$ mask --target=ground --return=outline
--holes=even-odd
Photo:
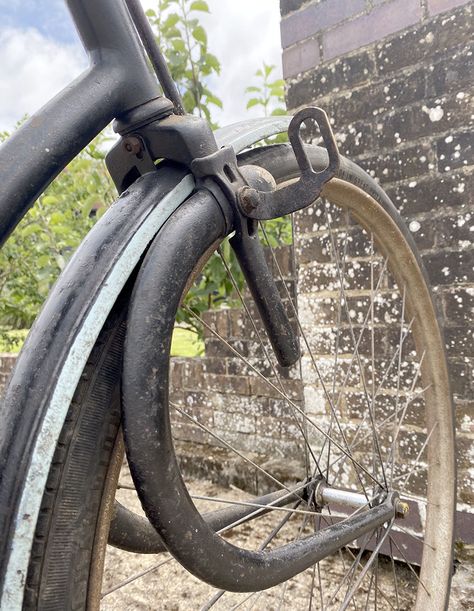
[[[156,609],[171,611],[202,609],[217,591],[199,581],[188,573],[166,554],[157,556],[132,554],[109,547],[106,563],[103,592],[102,608],[108,610],[138,610],[142,611]],[[321,608],[319,590],[323,590],[326,606],[335,591],[335,586],[344,574],[344,566],[348,566],[352,560],[349,552],[321,564],[320,578],[309,570],[288,583],[286,588],[280,586],[249,598],[248,594],[226,594],[220,598],[213,608],[223,610],[238,608],[243,610],[300,609]],[[417,578],[400,562],[395,565],[398,587],[395,592],[392,562],[381,558],[379,565],[377,608],[381,610],[396,608],[396,599],[398,595],[398,608],[408,610],[412,608]],[[474,563],[465,552],[465,558],[458,566],[453,582],[450,606],[451,611],[474,609]],[[268,532],[268,518],[263,518],[241,528],[239,534],[231,539],[234,544],[239,540],[250,546],[253,541],[255,547],[264,532]],[[202,480],[195,479],[190,483],[194,493],[204,496],[218,496],[222,498],[232,498],[236,493],[235,488],[227,488]],[[137,511],[141,509],[134,491],[121,489],[118,494],[122,503]],[[362,589],[360,604],[365,608],[369,578]],[[310,607],[308,598],[314,580],[318,587],[314,588],[315,596]],[[333,602],[331,608],[339,608],[343,587]],[[130,484],[129,474],[125,470],[121,477],[121,483]],[[375,608],[375,602],[372,595],[367,608]],[[207,509],[206,503],[201,501],[203,510]]]

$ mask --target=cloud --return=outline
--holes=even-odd
[[[222,67],[221,75],[210,82],[210,89],[223,100],[224,110],[215,109],[214,118],[222,125],[261,114],[260,109],[245,110],[247,98],[244,93],[245,87],[254,82],[254,74],[264,61],[277,66],[275,78],[281,76],[281,56],[279,24],[280,20],[278,0],[208,0],[211,14],[199,14],[207,31],[210,50],[220,59]],[[38,14],[38,28],[30,26],[30,17],[22,19],[28,26],[20,28],[20,10],[17,6],[14,25],[0,29],[0,129],[11,129],[25,113],[32,114],[75,77],[86,65],[85,55],[78,44],[68,44],[62,41],[68,36],[53,39],[49,20],[42,23]],[[156,0],[143,0],[145,8],[156,6]],[[22,5],[16,0],[9,0],[15,5]],[[55,6],[59,0],[51,0]],[[59,15],[54,23],[61,21]]]
[[[262,114],[256,107],[246,112],[245,108],[248,97],[244,93],[245,88],[256,81],[253,76],[263,62],[276,65],[275,78],[281,78],[280,12],[278,0],[207,0],[212,14],[199,13],[199,17],[207,31],[209,50],[217,56],[221,63],[221,76],[212,79],[209,84],[211,89],[223,102],[223,111],[213,107],[213,117],[221,126],[253,116],[258,116]],[[141,0],[145,9],[156,6],[155,0]]]
[[[50,99],[81,72],[87,64],[84,52],[77,45],[66,45],[50,40],[33,28],[25,29],[8,28],[0,31],[0,67],[2,65],[0,83],[0,129],[12,129],[16,122],[26,114],[32,114]]]
[[[222,67],[221,75],[212,85],[217,95],[224,101],[224,112],[215,113],[219,123],[223,125],[249,117],[261,115],[261,110],[255,109],[246,111],[245,107],[248,97],[243,93],[246,87],[257,82],[254,76],[257,69],[262,66],[262,61],[276,65],[275,78],[281,78],[280,18],[278,0],[241,0],[226,2],[219,0],[211,0],[209,4],[212,15],[203,15],[203,22],[207,30],[210,50],[220,59]]]

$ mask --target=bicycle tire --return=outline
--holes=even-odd
[[[38,548],[38,558],[33,554],[28,579],[29,594],[25,602],[26,608],[83,608],[86,604],[93,605],[97,603],[97,593],[85,590],[92,571],[101,574],[101,567],[82,566],[82,575],[74,579],[65,598],[60,600],[55,595],[47,601],[40,592],[51,591],[58,577],[58,573],[47,578],[38,567],[43,566],[45,552]],[[95,425],[92,437],[82,441],[79,436],[70,434],[74,426],[72,418],[66,421],[62,437],[67,440],[69,456],[75,450],[86,456],[90,455],[90,447],[102,447],[97,463],[97,472],[89,474],[85,487],[94,489],[96,513],[98,506],[98,499],[102,498],[103,504],[111,501],[103,497],[103,491],[117,476],[116,468],[110,468],[107,477],[105,473],[105,464],[121,453],[119,448],[113,448],[112,440],[118,429],[118,423],[114,415],[113,424],[106,420]],[[84,396],[96,393],[99,389],[99,381],[103,375],[97,369],[97,359],[105,363],[109,357],[115,361],[111,368],[116,374],[121,362],[120,339],[115,337],[121,314],[114,314],[94,351],[94,356],[76,392],[75,408],[85,413],[86,403]],[[438,571],[439,593],[438,602],[442,599],[446,602],[449,588],[449,572],[446,568],[451,563],[451,555],[454,473],[452,457],[441,466],[450,473],[449,482],[453,482],[453,486],[444,485],[444,518],[443,527],[445,558],[443,571]],[[277,180],[297,176],[297,170],[291,151],[286,146],[278,146],[246,154],[243,158],[245,162],[260,165],[270,170]],[[354,184],[376,198],[384,208],[390,208],[382,191],[375,182],[355,166],[344,161],[339,176],[341,180]],[[61,542],[64,547],[73,550],[84,540],[94,538],[104,525],[97,524],[97,515],[84,523]],[[47,533],[38,528],[37,537],[42,541],[52,540],[51,533],[56,531],[61,520],[67,519],[66,513],[61,516],[54,514],[58,507],[48,507],[47,503],[42,507],[53,520],[49,522]],[[47,489],[59,490],[58,484],[59,480],[68,481],[75,466],[61,460],[61,476],[56,468],[51,471]],[[449,431],[445,437],[448,445],[452,444],[452,416],[449,412],[449,401],[442,430]],[[319,149],[311,149],[311,158],[315,168],[324,166],[325,161],[324,152]],[[99,376],[88,376],[88,371],[95,371]],[[71,551],[68,558],[75,559],[75,551]],[[114,402],[112,412],[116,413],[117,402]],[[104,547],[103,532],[99,547]],[[104,479],[101,484],[96,480],[97,476]],[[113,391],[110,386],[107,401]],[[392,217],[397,214],[390,209]]]
[[[174,320],[190,283],[222,239],[221,215],[216,206],[216,213],[202,207],[194,218],[183,207],[156,239],[140,271],[132,299],[125,353],[124,426],[127,450],[133,478],[146,513],[170,552],[195,576],[224,591],[254,592],[278,585],[291,562],[299,573],[310,566],[310,556],[300,563],[298,556],[288,556],[287,547],[264,554],[237,547],[215,534],[201,517],[193,502],[180,472],[177,457],[172,453],[173,437],[168,394],[169,351]],[[453,418],[443,342],[422,265],[411,238],[396,210],[375,182],[350,162],[344,161],[337,179],[327,184],[323,194],[329,203],[350,211],[351,219],[343,233],[346,249],[349,224],[359,224],[369,237],[374,260],[374,245],[379,246],[391,275],[388,281],[392,299],[403,297],[401,318],[409,313],[412,319],[400,322],[400,361],[406,336],[412,333],[418,352],[420,374],[413,374],[413,384],[423,376],[427,431],[419,455],[427,446],[428,504],[420,583],[416,600],[417,609],[446,607],[452,566],[452,546],[455,487],[446,494],[446,482],[455,482]],[[290,147],[272,147],[263,151],[247,154],[246,159],[269,170],[277,180],[289,180],[299,174]],[[403,478],[396,470],[394,455],[407,462],[410,469],[403,473],[409,480],[421,457],[414,462],[402,448],[407,442],[401,432],[405,411],[393,436],[390,481]],[[372,326],[372,409],[375,414],[377,394],[374,367],[382,367],[375,356],[375,322]],[[383,462],[377,427],[372,421],[373,435],[372,461],[377,453],[381,464],[373,471],[389,469],[390,465]],[[311,148],[313,166],[317,171],[325,167],[325,154],[319,149]],[[359,270],[364,253],[343,260],[349,271]],[[356,284],[339,301],[346,302],[362,293],[362,288]],[[360,376],[368,400],[364,369],[369,365],[359,362]],[[400,379],[392,403],[399,403]],[[372,286],[371,307],[375,310],[375,292]],[[381,383],[388,387],[387,368]],[[228,349],[232,343],[216,335]],[[180,260],[180,267],[173,270],[173,261]],[[398,378],[405,375],[399,362]],[[361,489],[366,493],[364,484],[358,471]],[[353,357],[361,359],[356,346]],[[353,326],[348,317],[348,324],[354,336]],[[360,337],[368,329],[365,322]],[[296,547],[302,549],[305,538]],[[164,490],[174,490],[170,497]],[[306,339],[307,353],[311,351]],[[394,410],[391,418],[398,417]]]
[[[19,357],[1,405],[2,425],[0,432],[0,525],[2,532],[0,543],[0,607],[11,609],[21,608],[35,528],[45,490],[45,506],[38,523],[40,530],[49,513],[48,503],[58,485],[59,469],[54,467],[47,484],[49,466],[67,459],[67,448],[56,445],[77,384],[89,354],[110,312],[152,238],[172,212],[188,197],[194,186],[194,181],[182,167],[165,164],[154,173],[139,179],[107,212],[88,235],[55,285],[31,331]],[[82,376],[90,375],[90,367]]]

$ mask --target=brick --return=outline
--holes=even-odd
[[[260,396],[281,399],[283,399],[281,393],[282,391],[290,400],[294,402],[302,400],[303,394],[303,388],[300,380],[281,380],[281,387],[278,379],[272,378],[271,381],[275,388],[259,377],[249,377],[250,385],[250,396]]]
[[[272,437],[276,439],[280,439],[282,432],[282,427],[280,418],[270,417],[259,417],[256,421],[256,430],[258,434],[267,437]],[[278,443],[277,441],[274,443]]]
[[[474,282],[474,250],[469,250],[465,251],[442,251],[423,256],[423,260],[427,269],[431,283],[436,286],[441,285],[446,285],[472,283]]]
[[[472,130],[467,131],[447,136],[441,139],[437,140],[438,171],[445,172],[465,166],[474,165],[474,147]]]
[[[472,75],[474,71],[474,44],[464,44],[459,47],[451,51],[448,56],[443,57],[432,66],[427,73],[427,94],[431,97],[440,96],[452,91],[459,92],[463,88],[472,86]]]
[[[225,345],[219,338],[212,338],[205,341],[205,355],[211,357],[231,357],[238,358],[232,348],[237,351],[241,355],[247,357],[249,353],[248,341],[231,340],[228,342],[229,346]]]
[[[446,347],[448,354],[455,357],[474,356],[474,336],[473,328],[459,327],[447,327],[445,330],[445,335]]]
[[[439,13],[443,12],[468,4],[469,0],[427,0],[427,4],[428,10],[430,15],[436,15]]]
[[[380,128],[377,133],[377,148],[391,148],[403,143],[412,141],[423,137],[427,138],[447,131],[461,128],[465,123],[467,114],[474,110],[474,97],[468,92],[459,97],[453,94],[439,98],[424,101],[378,117]],[[472,154],[472,148],[467,153],[468,162]]]
[[[204,336],[207,337],[216,337],[208,327],[223,337],[227,337],[229,333],[229,329],[228,316],[227,310],[209,310],[202,313],[202,320],[209,326],[204,328]]]
[[[408,147],[402,150],[396,150],[390,153],[383,154],[379,154],[363,159],[358,160],[360,165],[373,176],[386,183],[393,182],[429,173],[429,164],[435,165],[435,155],[433,150],[429,143],[422,143],[418,145]]]
[[[428,218],[426,219],[420,219],[419,221],[411,222],[407,218],[408,227],[417,247],[421,251],[427,250],[433,248],[437,239],[437,233],[438,223]]]
[[[362,16],[341,25],[323,35],[323,55],[325,61],[360,48],[410,26],[420,21],[422,17],[421,6],[419,0],[400,0],[382,5],[374,9],[367,15]]]
[[[288,47],[313,35],[319,31],[335,25],[346,19],[354,16],[364,11],[365,7],[365,0],[328,0],[315,4],[311,4],[306,8],[283,19],[281,23],[281,40],[283,48]]]
[[[459,325],[457,324],[471,325],[474,320],[474,287],[469,288],[447,289],[442,293],[443,310],[445,319],[448,324]]]
[[[330,111],[336,122],[338,129],[342,129],[346,125],[355,121],[362,120],[367,121],[367,119],[385,112],[393,110],[425,98],[425,78],[426,68],[422,67],[414,71],[405,79],[373,82],[338,96],[331,96]]]
[[[471,401],[455,401],[456,429],[458,433],[474,434],[474,403],[471,397]]]
[[[218,358],[204,357],[202,358],[203,372],[205,373],[222,374],[226,374],[226,361]]]
[[[308,3],[308,0],[280,0],[280,12],[283,17],[289,13],[297,10],[301,8],[304,4]]]
[[[212,430],[214,423],[214,412],[212,408],[206,407],[202,407],[193,404],[188,401],[189,394],[183,406],[183,411],[194,418],[199,423],[211,429]],[[184,416],[178,413],[175,413],[176,419],[189,424],[193,426],[197,426],[190,422],[190,420]]]
[[[341,153],[355,161],[359,156],[369,154],[374,151],[376,139],[374,127],[372,122],[365,122],[357,121],[349,124],[346,128],[339,129],[336,133],[336,138]]]
[[[320,59],[319,40],[311,38],[282,51],[283,53],[282,57],[283,69],[283,77],[287,78],[295,76],[300,73],[315,67],[320,63]]]
[[[356,85],[369,81],[375,73],[375,62],[370,53],[364,51],[354,56],[338,60],[307,73],[299,82],[290,83],[287,95],[288,108],[295,108],[309,103],[335,91],[349,90]]]
[[[472,245],[473,238],[474,214],[474,210],[460,211],[457,216],[447,216],[439,218],[434,221],[430,222],[434,230],[435,234],[436,246],[439,248],[444,248],[449,245],[451,247],[457,247],[461,250],[466,248]]]
[[[417,180],[402,183],[387,189],[388,194],[400,212],[411,217],[419,213],[430,212],[437,213],[448,208],[460,208],[474,204],[474,173],[466,174],[456,172],[451,174],[423,177]]]
[[[456,442],[457,464],[460,469],[464,468],[468,468],[472,467],[474,456],[474,441],[468,438],[462,436],[458,436]]]
[[[454,40],[457,47],[472,43],[472,6],[468,5],[458,10],[447,18],[438,17],[430,20],[423,25],[409,30],[386,42],[382,42],[378,45],[376,54],[378,70],[384,74],[423,62],[432,62],[435,55],[451,53]]]
[[[223,393],[233,393],[241,395],[249,395],[249,385],[248,378],[243,376],[220,375],[212,374],[207,374],[205,377],[205,386],[210,389],[219,391]]]
[[[462,360],[455,358],[449,358],[449,369],[451,389],[454,396],[455,400],[471,400],[474,394],[474,384],[472,376],[473,359],[465,358]]]
[[[235,413],[231,414],[219,412],[215,412],[214,417],[215,425],[218,430],[225,431],[230,431],[249,434],[250,433],[255,433],[256,429],[255,418],[252,416],[244,416],[244,415]]]

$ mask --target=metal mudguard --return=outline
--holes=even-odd
[[[185,171],[165,166],[140,178],[119,199],[98,222],[79,248],[56,284],[33,327],[21,353],[0,410],[2,425],[0,432],[0,588],[0,609],[21,609],[30,552],[41,502],[56,444],[78,381],[103,325],[122,290],[148,245],[164,223],[191,193],[195,185],[193,176]],[[230,145],[238,153],[264,138],[287,130],[291,117],[270,117],[242,122],[217,130],[215,134],[219,146]]]

